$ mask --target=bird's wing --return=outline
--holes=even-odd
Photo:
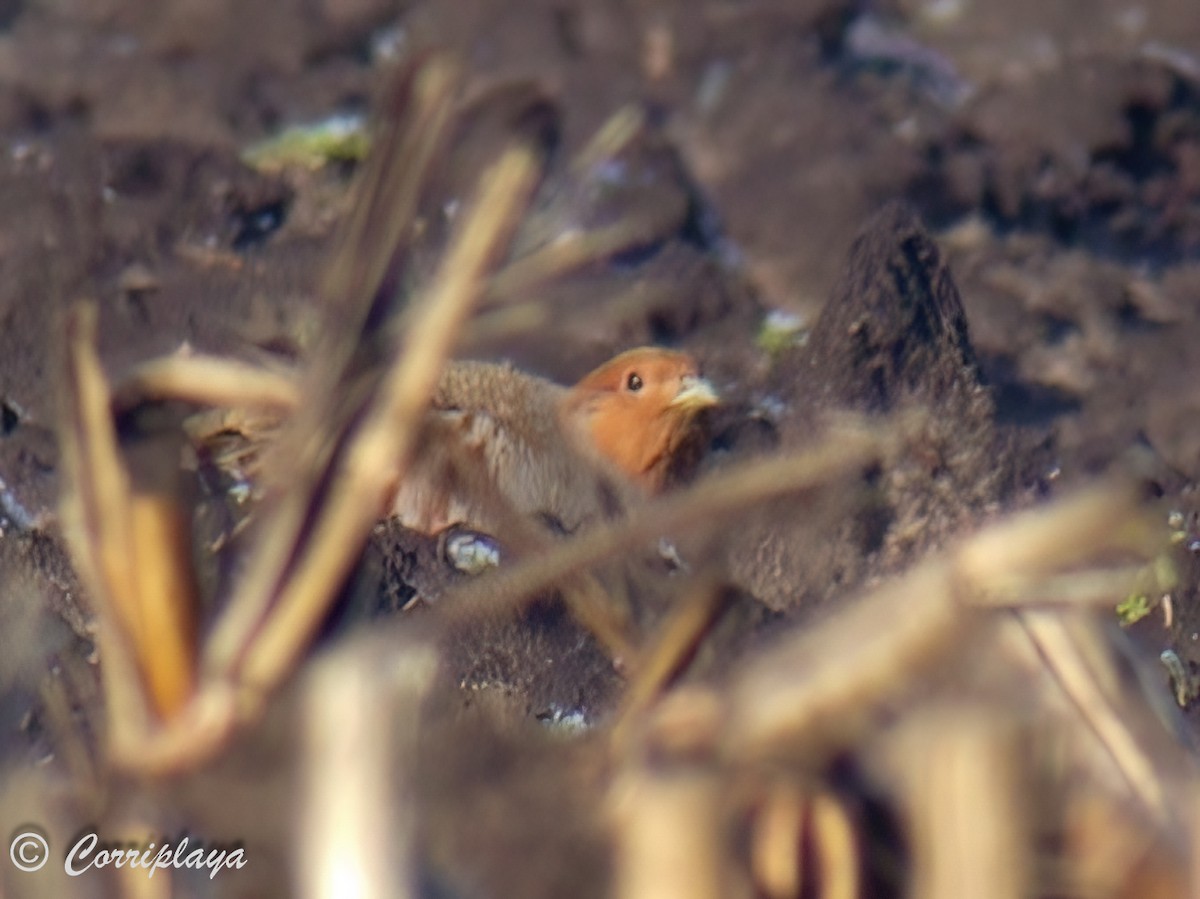
[[[431,405],[419,459],[399,487],[392,509],[406,525],[430,532],[458,522],[489,533],[511,532],[514,520],[538,520],[555,530],[571,532],[588,523],[616,515],[627,506],[624,485],[582,451],[563,429],[560,413],[568,389],[506,366],[457,361],[446,368]]]

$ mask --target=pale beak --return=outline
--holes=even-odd
[[[718,395],[708,381],[697,376],[687,375],[682,378],[680,389],[674,398],[669,402],[669,407],[687,410],[698,410],[716,405],[719,401]]]

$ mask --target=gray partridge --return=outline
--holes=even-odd
[[[423,452],[398,487],[390,510],[404,525],[432,534],[456,524],[500,536],[516,521],[538,520],[556,530],[570,532],[590,522],[617,514],[639,498],[660,491],[672,459],[689,434],[699,410],[715,404],[718,397],[687,354],[647,346],[622,353],[568,388],[504,365],[475,362],[453,362],[446,368],[434,397]]]

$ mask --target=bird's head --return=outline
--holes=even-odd
[[[582,431],[594,451],[653,493],[661,487],[674,455],[684,441],[698,411],[716,404],[719,398],[709,383],[699,376],[695,361],[688,354],[647,346],[622,353],[585,376],[567,395],[565,412],[572,426]]]

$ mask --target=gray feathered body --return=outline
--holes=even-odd
[[[534,522],[558,531],[571,532],[589,523],[621,512],[633,497],[630,488],[585,452],[562,412],[568,389],[505,365],[476,362],[453,362],[446,367],[433,398],[426,433],[416,465],[400,482],[392,510],[403,524],[432,534],[456,523],[502,537],[508,528]]]

